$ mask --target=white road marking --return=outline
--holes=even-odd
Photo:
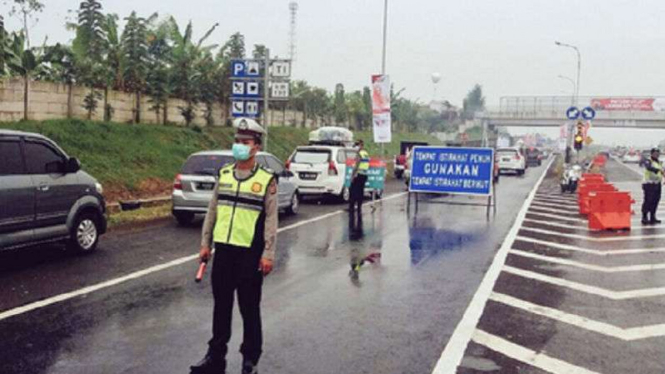
[[[551,203],[538,202],[534,201],[532,204],[532,206],[556,209],[563,210],[567,212],[574,211],[578,211],[579,208],[577,204],[573,205],[573,204],[568,205]]]
[[[572,213],[577,214],[579,211],[579,207],[576,205],[572,206],[574,205],[566,206],[568,205],[559,204],[539,203],[533,202],[531,206],[536,208],[551,209],[555,209],[567,214]]]
[[[610,267],[590,264],[556,257],[540,255],[535,253],[514,249],[512,249],[508,252],[512,255],[534,259],[541,261],[580,268],[582,269],[606,273],[638,272],[643,271],[652,271],[665,269],[665,263],[636,265],[618,266]]]
[[[558,215],[560,217],[565,218],[576,218],[574,217],[566,216],[562,216],[560,215],[561,213],[566,214],[577,216],[579,216],[579,212],[575,212],[563,211],[559,209],[555,209],[540,207],[534,206],[532,205],[529,210],[531,211],[540,212],[547,212],[548,214],[555,213],[554,215]]]
[[[535,304],[504,294],[494,292],[490,297],[490,300],[522,310],[532,314],[548,318],[590,331],[598,333],[606,336],[625,341],[632,341],[656,337],[665,336],[665,324],[662,324],[625,329],[620,327],[559,310],[540,305]]]
[[[555,227],[567,229],[573,229],[582,231],[597,232],[593,230],[589,230],[587,226],[575,225],[571,225],[563,223],[549,221],[539,220],[540,219],[527,218],[523,222],[550,226]],[[658,225],[647,225],[649,226],[641,225],[636,225],[630,229],[630,232],[639,231],[643,231],[654,230],[665,227],[662,223]]]
[[[589,254],[593,255],[602,256],[629,255],[659,253],[665,253],[665,248],[650,248],[628,249],[618,249],[599,250],[584,248],[578,246],[555,243],[550,241],[521,236],[517,236],[516,240],[541,245],[558,249]],[[543,250],[548,248],[539,248]]]
[[[536,228],[522,226],[522,230],[538,233],[549,235],[557,236],[566,238],[583,240],[587,241],[598,242],[610,242],[625,241],[638,240],[661,239],[665,238],[665,234],[643,235],[626,236],[606,237],[594,237],[576,234],[562,233],[554,231]]]
[[[544,193],[537,193],[535,198],[545,198],[552,199],[569,200],[576,199],[576,195],[563,195],[556,193],[552,194],[551,192],[550,194]]]
[[[179,258],[168,262],[131,273],[127,275],[73,291],[61,294],[42,300],[11,309],[0,313],[0,321],[4,320],[11,317],[22,314],[54,304],[120,284],[132,280],[136,279],[198,259],[198,254]],[[301,226],[323,220],[347,212],[343,208],[342,209],[283,227],[278,229],[278,233],[294,229]],[[380,201],[387,201],[398,198],[407,194],[407,192],[402,192],[384,198]]]
[[[577,197],[569,197],[571,198],[565,197],[566,198],[562,197],[561,198],[557,197],[548,197],[540,195],[536,195],[534,201],[543,202],[565,203],[570,204],[577,203]]]
[[[524,270],[509,266],[504,266],[503,271],[507,273],[557,286],[566,288],[614,300],[623,300],[662,296],[665,296],[665,287],[650,288],[625,291],[614,291],[599,287],[584,284],[535,272]]]
[[[587,221],[583,219],[578,218],[566,217],[562,217],[562,216],[545,213],[541,213],[533,211],[530,211],[526,213],[529,214],[541,216],[555,219],[569,221],[574,222],[587,223]]]
[[[567,229],[572,229],[584,231],[592,231],[585,226],[575,225],[571,225],[560,223],[550,221],[546,221],[535,219],[528,218],[523,221],[526,223],[531,223],[550,226],[555,227]]]
[[[534,351],[478,329],[477,328],[472,338],[475,343],[479,344],[510,358],[528,364],[541,370],[556,374],[599,374],[599,373],[547,356],[546,354]]]
[[[516,220],[506,237],[501,247],[495,256],[478,289],[474,295],[461,320],[456,327],[450,339],[446,345],[433,371],[433,374],[454,374],[462,359],[467,346],[472,337],[490,295],[507,257],[508,253],[514,242],[520,227],[527,213],[529,206],[533,200],[536,193],[543,181],[554,159],[551,159],[525,201],[517,216]]]

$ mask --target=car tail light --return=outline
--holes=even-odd
[[[520,155],[519,154],[515,154],[514,160],[515,159],[516,160],[520,160]]]
[[[181,175],[179,174],[177,175],[176,176],[173,185],[174,190],[182,190],[182,184]]]
[[[338,171],[333,161],[330,161],[329,164],[328,171],[328,175],[334,176],[338,175]]]
[[[288,170],[290,170],[291,160],[287,160],[285,164],[285,168]]]

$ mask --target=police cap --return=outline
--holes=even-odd
[[[651,153],[657,152],[660,153],[660,152],[659,148],[654,147],[654,148],[651,149]]]
[[[260,141],[265,133],[266,133],[263,127],[256,122],[255,120],[247,118],[239,118],[234,121],[233,125],[236,130],[235,139],[244,139],[255,140]]]

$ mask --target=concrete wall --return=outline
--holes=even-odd
[[[60,119],[68,117],[68,104],[69,90],[67,85],[48,82],[31,81],[29,85],[29,119],[34,120]],[[0,122],[9,121],[17,121],[23,119],[24,91],[24,84],[21,78],[0,79]],[[115,91],[110,91],[108,97],[109,104],[114,108],[112,122],[131,123],[134,116],[136,96],[130,93]],[[302,127],[302,113],[290,110],[275,109],[270,111],[269,122],[271,126],[293,126]],[[71,110],[73,118],[87,119],[87,110],[83,107],[85,98],[90,92],[89,88],[73,86],[71,94]],[[141,122],[149,124],[162,124],[163,114],[158,115],[151,109],[150,96],[144,95],[141,99]],[[180,113],[179,107],[185,107],[185,101],[177,99],[170,99],[168,103],[168,121],[178,125],[185,125],[184,119]],[[224,125],[227,118],[220,104],[216,104],[213,109],[214,124],[220,126]],[[203,105],[198,105],[196,109],[196,117],[193,123],[202,127],[206,124]],[[94,120],[104,120],[103,99],[99,99],[97,111],[92,115]],[[321,126],[323,121],[315,121],[308,119],[305,126],[309,128]],[[99,89],[99,93],[103,95],[103,91]],[[281,107],[281,103],[276,104]]]

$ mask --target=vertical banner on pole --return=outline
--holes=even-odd
[[[372,102],[374,143],[389,143],[392,141],[391,122],[391,100],[390,93],[391,89],[389,75],[372,75]]]
[[[565,122],[564,124],[560,126],[560,133],[558,143],[558,147],[560,151],[565,152],[566,148],[567,148],[568,136],[568,129],[569,125]]]

